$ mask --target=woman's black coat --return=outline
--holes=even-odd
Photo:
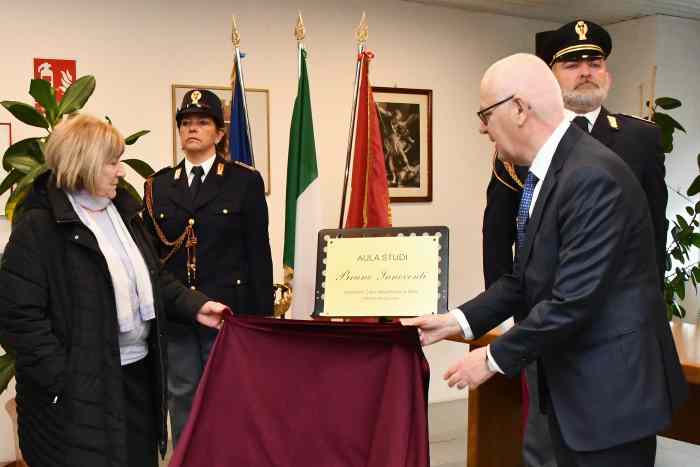
[[[17,403],[20,446],[31,467],[89,466],[127,467],[126,450],[125,408],[115,300],[107,265],[93,234],[79,219],[65,193],[56,187],[48,173],[38,179],[25,203],[25,210],[14,227],[0,266],[0,335],[2,342],[16,352]],[[152,384],[158,412],[159,449],[164,453],[167,438],[165,381],[166,363],[165,309],[174,318],[191,322],[207,297],[188,289],[161,270],[151,239],[144,229],[139,205],[127,192],[120,189],[114,203],[143,255],[153,283],[156,314],[149,340],[149,354],[153,363]]]

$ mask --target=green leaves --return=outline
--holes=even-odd
[[[662,131],[667,128],[677,129],[681,131],[686,132],[683,126],[668,114],[660,112],[655,112],[652,119],[662,128]]]
[[[15,374],[15,360],[14,356],[10,352],[0,356],[0,393],[2,393],[7,387],[10,381]]]
[[[40,79],[31,79],[29,94],[45,109],[45,117],[52,128],[54,127],[57,122],[57,112],[58,110],[54,88],[48,81]]]
[[[142,199],[138,192],[136,191],[132,185],[127,182],[126,182],[123,178],[118,181],[118,186],[126,190],[137,202],[142,203]]]
[[[66,91],[58,107],[58,119],[64,115],[69,114],[81,109],[93,93],[97,82],[93,76],[88,75],[80,78],[73,83],[71,85]]]
[[[19,155],[29,156],[42,163],[44,159],[42,148],[43,140],[42,138],[27,138],[11,145],[6,151],[3,157],[3,170],[8,171],[12,169],[8,161],[8,159],[14,156]]]
[[[0,195],[4,194],[7,191],[15,184],[26,175],[18,170],[14,169],[7,175],[0,185]]]
[[[150,176],[155,172],[153,168],[147,163],[141,160],[137,159],[125,159],[121,161],[131,168],[144,178],[148,178]]]
[[[128,145],[133,145],[140,137],[150,133],[150,130],[142,130],[129,136],[125,138],[125,144]],[[111,125],[111,120],[110,123]]]
[[[700,193],[700,175],[698,175],[693,181],[687,190],[687,195],[689,196],[693,196],[699,193]]]
[[[16,118],[27,125],[43,128],[48,130],[49,124],[45,117],[32,106],[27,104],[15,101],[1,101],[0,104],[4,107]]]
[[[668,110],[674,109],[680,107],[682,104],[680,100],[674,98],[668,97],[660,97],[655,100],[655,104],[663,109]]]

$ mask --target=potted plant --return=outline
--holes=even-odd
[[[47,133],[41,136],[26,138],[11,145],[2,156],[3,169],[8,173],[0,182],[0,196],[11,189],[11,194],[4,208],[6,216],[12,223],[22,211],[23,203],[36,178],[48,170],[44,157],[43,148],[54,127],[66,116],[82,109],[95,90],[96,82],[95,77],[87,75],[77,79],[65,92],[62,99],[58,102],[53,88],[49,82],[37,79],[31,80],[29,93],[44,110],[40,112],[32,105],[16,101],[0,101],[1,105],[20,121],[28,125],[42,129]],[[4,392],[15,373],[15,359],[12,350],[0,342],[6,353],[0,357],[0,393]],[[121,161],[145,178],[154,173],[150,165],[140,159],[130,158]],[[132,145],[142,136],[150,132],[143,129],[125,138],[126,145]],[[133,186],[121,178],[119,185],[140,201],[140,196]],[[7,411],[13,416],[14,406],[14,399],[7,404]],[[16,413],[14,420],[16,429]]]
[[[681,303],[686,297],[686,283],[691,282],[696,292],[700,277],[700,264],[696,261],[691,261],[690,253],[695,249],[700,247],[700,202],[695,202],[690,198],[700,193],[700,173],[698,173],[684,194],[669,186],[668,188],[687,201],[684,213],[678,214],[674,218],[669,220],[671,239],[666,251],[666,257],[664,285],[664,297],[669,321],[675,316],[683,319],[687,312]],[[676,131],[686,132],[683,126],[668,114],[657,109],[670,110],[680,107],[682,103],[678,99],[667,97],[659,97],[654,102],[651,118],[659,127],[661,131],[662,148],[665,154],[670,154],[673,150],[673,136]],[[698,167],[700,171],[700,153],[697,157]]]

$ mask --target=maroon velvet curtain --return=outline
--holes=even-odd
[[[198,390],[190,417],[173,456],[170,467],[267,467],[429,467],[427,408],[429,369],[414,329],[392,324],[357,324],[236,317],[227,319],[217,339]]]

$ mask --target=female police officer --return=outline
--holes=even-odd
[[[272,265],[268,231],[268,214],[262,177],[255,169],[239,162],[230,162],[217,152],[217,146],[225,136],[221,101],[213,92],[202,89],[195,89],[186,93],[176,116],[181,146],[186,156],[177,166],[163,169],[146,182],[145,194],[149,223],[158,240],[161,258],[166,268],[188,286],[230,306],[235,314],[272,315],[273,306],[272,283]],[[217,332],[196,324],[185,326],[169,321],[169,359],[171,363],[168,379],[171,420],[173,439],[177,440],[186,422],[196,388]]]

